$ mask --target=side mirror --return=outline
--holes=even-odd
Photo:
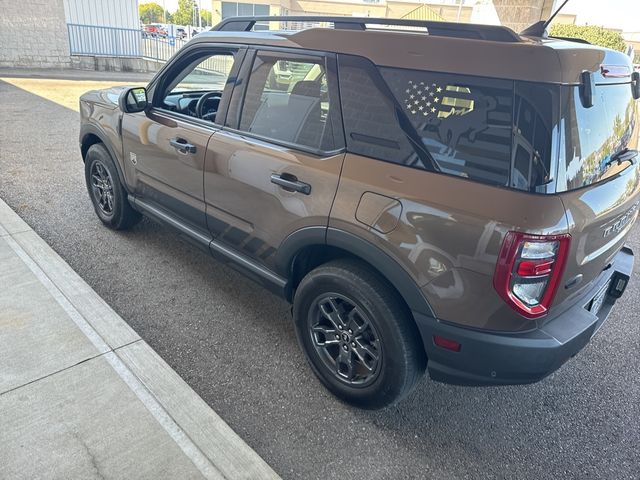
[[[125,90],[120,94],[119,101],[119,105],[121,110],[126,113],[134,113],[144,111],[148,105],[146,89],[143,87],[133,87]]]
[[[632,74],[632,94],[634,99],[640,99],[640,72],[636,71],[635,70]]]

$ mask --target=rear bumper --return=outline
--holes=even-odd
[[[607,318],[619,294],[608,290],[604,304],[596,316],[588,310],[592,300],[599,291],[611,282],[612,277],[627,278],[631,275],[634,261],[633,251],[625,247],[616,255],[609,275],[602,275],[598,282],[576,304],[536,330],[517,334],[502,334],[472,330],[441,322],[434,318],[414,313],[424,344],[428,359],[428,371],[433,380],[462,385],[497,385],[531,383],[542,379],[556,370],[585,346]],[[434,334],[459,342],[462,346],[458,353],[438,347],[433,342]]]

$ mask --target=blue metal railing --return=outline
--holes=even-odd
[[[70,51],[71,55],[82,55],[143,58],[163,62],[168,60],[188,41],[185,39],[146,33],[141,30],[89,25],[73,24],[67,24],[69,37]],[[205,71],[222,72],[226,75],[231,67],[233,57],[215,56],[204,61],[198,68]]]
[[[185,44],[186,40],[179,38],[150,34],[138,29],[133,29],[77,24],[67,24],[71,55],[91,55],[121,57],[140,57],[165,62]]]
[[[166,61],[174,55],[187,41],[180,38],[155,36],[151,35],[143,34],[142,43],[142,56],[145,58],[160,61]]]
[[[67,24],[70,48],[71,55],[98,55],[124,57],[141,57],[142,47],[142,35],[141,30],[101,26],[74,24]]]

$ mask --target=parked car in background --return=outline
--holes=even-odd
[[[504,385],[536,382],[549,375],[582,349],[603,324],[630,280],[635,255],[624,244],[639,213],[640,171],[638,154],[640,77],[625,54],[581,42],[518,34],[505,27],[352,17],[231,17],[189,42],[156,75],[146,88],[121,87],[85,93],[80,99],[80,143],[88,192],[98,217],[110,229],[125,229],[135,224],[143,214],[171,226],[194,243],[291,302],[296,334],[313,372],[328,389],[343,400],[364,408],[378,408],[397,402],[411,390],[426,368],[434,380],[465,385]],[[251,31],[258,21],[300,21],[332,22],[335,27],[289,32]],[[369,29],[370,24],[423,28],[420,33],[399,29]],[[259,333],[245,342],[262,342]]]
[[[175,34],[176,38],[185,39],[186,39],[188,35],[184,27],[177,27],[175,30]]]
[[[151,37],[163,37],[163,38],[167,36],[167,31],[163,24],[149,24],[148,25],[144,25],[143,30],[143,35]]]

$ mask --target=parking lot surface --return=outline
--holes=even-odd
[[[408,399],[396,407],[376,412],[361,411],[346,406],[327,393],[313,375],[297,345],[287,304],[183,241],[170,229],[146,220],[127,232],[113,232],[103,227],[93,211],[84,185],[83,168],[78,146],[78,114],[70,101],[48,100],[48,94],[65,97],[63,89],[81,90],[75,81],[60,82],[52,89],[11,79],[12,83],[0,82],[0,195],[38,234],[48,242],[223,419],[285,479],[330,478],[581,478],[640,479],[640,281],[637,264],[631,285],[600,332],[584,350],[549,378],[535,385],[485,388],[456,387],[435,383],[425,377]],[[640,254],[640,226],[636,225],[628,244]]]

